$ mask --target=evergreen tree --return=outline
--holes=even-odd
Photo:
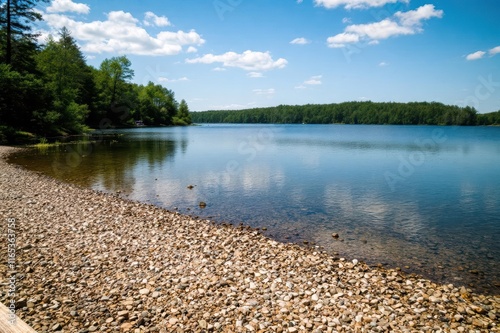
[[[24,71],[34,70],[35,66],[29,66],[33,62],[30,62],[37,48],[36,39],[38,35],[32,33],[32,24],[37,21],[42,19],[41,14],[33,9],[40,0],[6,0],[4,4],[2,0],[0,7],[0,40],[2,59],[5,64],[11,65],[13,70]]]
[[[54,100],[52,111],[56,113],[58,117],[39,114],[39,119],[40,123],[46,130],[55,131],[55,127],[59,127],[59,131],[77,133],[85,130],[85,121],[89,108],[85,99],[89,81],[92,81],[91,73],[86,64],[84,57],[76,43],[66,28],[62,28],[59,34],[59,40],[55,40],[50,36],[46,45],[37,57],[37,62],[39,70],[43,74],[47,89],[52,93]]]

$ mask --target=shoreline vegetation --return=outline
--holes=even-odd
[[[277,242],[248,227],[220,224],[170,211],[151,205],[124,199],[115,194],[108,194],[72,185],[7,163],[5,157],[19,149],[0,146],[0,214],[3,221],[15,221],[15,266],[9,267],[6,261],[0,262],[0,276],[3,286],[14,277],[15,291],[13,295],[3,288],[0,294],[0,301],[8,307],[12,300],[17,315],[38,332],[60,331],[69,332],[202,332],[335,332],[356,331],[385,332],[389,331],[416,332],[499,332],[500,295],[479,295],[464,287],[438,284],[418,276],[383,267],[371,267],[353,258],[347,259],[334,257],[316,248]],[[7,254],[7,242],[1,242],[1,252]],[[6,235],[7,223],[2,223],[2,234]]]
[[[285,124],[364,124],[397,125],[452,125],[465,126],[488,125],[500,125],[500,111],[482,114],[478,114],[473,107],[462,107],[434,102],[412,102],[408,103],[386,102],[373,102],[369,101],[359,102],[353,101],[340,103],[328,104],[286,105],[238,110],[223,110],[192,112],[191,117],[193,122],[198,123],[262,123]]]
[[[36,39],[36,35],[31,33],[31,27],[20,23],[26,21],[34,22],[41,19],[41,15],[34,9],[37,1],[24,1],[19,3],[15,2],[5,8],[0,8],[0,89],[0,144],[15,144],[32,143],[37,140],[85,134],[90,132],[92,128],[101,130],[112,128],[151,126],[186,126],[191,124],[189,108],[185,100],[177,101],[172,90],[151,81],[144,85],[130,82],[135,77],[131,62],[125,55],[104,59],[98,68],[88,65],[87,61],[69,30],[64,26],[55,37],[51,35],[40,45]],[[1,19],[6,12],[11,21]]]

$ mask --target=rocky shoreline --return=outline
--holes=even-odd
[[[249,228],[220,225],[165,210],[151,205],[125,200],[116,196],[77,187],[6,163],[4,157],[16,148],[0,147],[0,211],[2,236],[7,237],[8,221],[15,221],[15,274],[8,265],[7,239],[1,242],[0,278],[2,285],[0,301],[8,307],[12,298],[9,294],[9,279],[14,273],[16,314],[39,332],[348,332],[500,332],[500,295],[488,296],[475,294],[463,287],[437,284],[413,275],[406,275],[396,270],[370,267],[356,260],[338,259],[320,251],[274,241]]]

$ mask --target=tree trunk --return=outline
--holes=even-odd
[[[6,45],[6,49],[5,60],[6,64],[10,65],[12,60],[12,40],[11,13],[11,0],[7,0],[6,11],[6,25],[7,23],[6,30],[6,39],[7,37]]]

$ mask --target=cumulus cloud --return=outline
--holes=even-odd
[[[336,48],[344,47],[349,43],[357,43],[360,39],[359,35],[351,33],[348,33],[344,32],[331,37],[327,38],[327,43],[329,47]]]
[[[90,8],[87,4],[81,3],[75,3],[70,0],[53,0],[51,4],[46,10],[50,13],[76,12],[77,13],[83,14],[87,14],[90,12]]]
[[[409,0],[314,0],[315,5],[324,7],[329,9],[338,7],[342,6],[346,9],[362,9],[372,7],[380,7],[385,5],[389,3],[395,3],[400,2],[405,3],[409,3]]]
[[[296,38],[291,41],[290,44],[294,44],[303,45],[308,44],[311,42],[306,39],[307,38],[299,37],[301,38]]]
[[[383,62],[381,62],[377,65],[380,67],[384,67],[390,65],[388,63],[381,61]]]
[[[189,46],[186,52],[189,53],[196,53],[198,51],[197,48],[193,47],[194,46]]]
[[[225,71],[228,69],[221,67],[217,67],[213,69],[211,70],[213,71]]]
[[[220,55],[208,54],[204,55],[204,56],[192,59],[186,59],[186,63],[194,64],[195,63],[209,64],[216,63],[222,63],[223,66],[228,67],[235,67],[250,71],[262,71],[283,68],[287,65],[287,60],[283,58],[279,58],[278,60],[274,60],[269,52],[260,52],[247,50],[242,53],[228,52]]]
[[[346,32],[356,36],[359,38],[367,38],[373,40],[387,39],[392,36],[405,35],[412,34],[416,33],[416,29],[413,29],[412,27],[401,25],[389,19],[381,20],[383,21],[367,24],[351,25],[346,28]]]
[[[436,10],[433,4],[427,4],[420,7],[415,10],[412,10],[405,12],[398,11],[394,16],[399,18],[400,22],[403,26],[416,27],[420,26],[422,20],[426,20],[434,17],[441,18],[443,14],[443,10]]]
[[[466,56],[466,60],[477,60],[483,58],[483,56],[487,53],[483,51],[476,51],[476,52],[469,54]]]
[[[492,56],[497,54],[500,53],[500,46],[497,46],[489,50],[489,54]]]
[[[143,27],[139,26],[139,20],[135,18],[132,14],[122,11],[112,11],[107,14],[107,19],[103,21],[82,22],[61,14],[45,14],[42,16],[51,29],[56,30],[66,27],[72,32],[72,36],[78,41],[81,46],[82,51],[92,53],[110,53],[144,55],[159,56],[180,54],[185,46],[201,45],[205,42],[198,33],[194,30],[188,32],[180,31],[162,31],[154,36],[149,34]]]
[[[147,26],[158,26],[156,27],[170,26],[171,24],[167,17],[163,16],[158,16],[152,12],[149,11],[145,13],[145,17],[143,23]]]
[[[343,32],[328,38],[327,43],[329,47],[336,48],[344,47],[350,43],[356,43],[361,41],[365,41],[369,44],[378,44],[380,40],[386,39],[391,37],[403,35],[411,35],[422,32],[422,21],[434,18],[441,18],[444,11],[435,9],[434,5],[427,4],[416,9],[405,12],[398,11],[391,18],[387,18],[381,21],[365,24],[355,24],[347,26]]]

